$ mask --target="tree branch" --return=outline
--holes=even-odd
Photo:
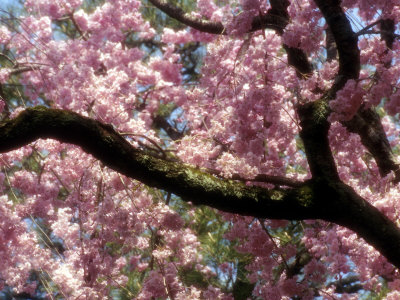
[[[339,56],[339,72],[333,85],[323,99],[314,108],[314,104],[299,106],[298,111],[301,119],[302,127],[301,136],[305,144],[307,157],[313,176],[313,182],[319,181],[318,185],[307,183],[299,189],[292,189],[291,191],[307,190],[312,192],[305,197],[310,206],[318,210],[318,218],[328,220],[351,228],[384,255],[390,261],[400,268],[399,248],[400,244],[400,232],[396,225],[339,180],[327,139],[327,132],[329,125],[326,119],[329,114],[328,101],[335,98],[336,92],[342,88],[349,79],[357,79],[360,71],[360,55],[357,43],[357,37],[352,30],[349,22],[340,5],[340,1],[334,0],[323,1],[315,0],[325,18],[334,38]],[[388,168],[393,170],[393,162],[387,150],[388,141],[379,120],[379,116],[372,110],[365,110],[359,112],[354,120],[362,120],[367,127],[358,126],[356,121],[351,121],[345,124],[360,135],[364,145],[374,156],[383,175]],[[265,24],[264,28],[273,28],[281,35],[289,20],[286,9],[289,1],[270,1],[271,8],[265,17],[271,17]],[[224,33],[224,29],[218,25],[211,31],[200,23],[184,20],[184,12],[171,6],[162,0],[149,0],[154,4],[169,15],[187,25],[202,31],[213,33]],[[310,73],[312,69],[304,52],[299,49],[284,46],[288,54],[288,63],[295,67],[299,76]],[[373,119],[379,122],[372,125],[368,122],[367,116],[373,116]],[[378,154],[375,149],[383,146],[383,153]],[[314,121],[320,122],[318,126],[312,125]],[[206,204],[216,208],[214,202]],[[322,152],[318,149],[322,145],[324,149]],[[256,29],[253,22],[252,30]],[[384,167],[385,163],[390,167]],[[299,218],[298,214],[295,219]]]
[[[187,13],[180,8],[173,5],[169,3],[165,0],[149,0],[149,2],[166,14],[170,17],[175,19],[183,24],[184,24],[202,32],[214,34],[226,34],[226,29],[221,22],[215,22],[198,18],[193,16],[189,13]],[[250,31],[253,32],[262,29],[268,28],[276,30],[279,29],[283,29],[280,21],[277,21],[277,17],[270,14],[259,16],[254,17]]]
[[[381,38],[383,40],[384,40],[388,49],[392,49],[395,37],[396,37],[395,33],[395,24],[394,20],[390,19],[382,19],[384,20],[380,20]]]
[[[180,139],[184,136],[184,132],[181,132],[179,131],[168,122],[163,116],[158,115],[153,118],[153,126],[154,126],[159,129],[163,129],[171,139],[175,141],[176,140]]]
[[[314,0],[323,15],[334,38],[339,56],[339,71],[337,76],[335,82],[328,92],[326,97],[328,101],[335,98],[336,92],[342,88],[349,79],[356,79],[359,77],[360,65],[360,53],[357,43],[357,36],[352,30],[350,23],[340,5],[340,1],[334,0],[324,1],[326,0]],[[372,108],[366,108],[362,106],[354,117],[349,121],[341,122],[349,131],[359,135],[362,143],[373,156],[378,166],[381,176],[384,176],[394,170],[396,177],[395,182],[400,182],[400,172],[398,164],[395,161],[385,132],[381,124],[379,115]],[[389,21],[381,21],[381,26],[387,26],[384,28],[392,28],[392,23]],[[386,36],[381,36],[385,40],[388,46],[391,46],[392,40]]]
[[[258,187],[250,187],[243,183],[232,180],[222,179],[192,166],[155,157],[142,150],[136,149],[109,125],[79,115],[74,112],[40,107],[29,108],[22,112],[14,119],[0,122],[0,152],[6,152],[25,145],[39,138],[53,138],[63,142],[75,144],[101,161],[110,168],[131,178],[141,181],[147,185],[169,191],[181,197],[186,201],[190,201],[197,205],[206,205],[229,212],[263,218],[282,219],[293,219],[318,218],[319,212],[312,206],[306,206],[304,202],[304,193],[303,186],[296,189],[288,190],[279,189],[269,190]]]
[[[360,52],[357,45],[358,40],[351,27],[350,23],[340,5],[340,1],[336,0],[315,0],[316,5],[318,6],[325,19],[328,26],[334,38],[339,57],[339,71],[334,84],[330,90],[333,98],[338,90],[342,88],[349,79],[354,79],[358,78],[360,70]]]
[[[305,78],[312,73],[312,66],[307,57],[306,53],[302,50],[298,48],[294,48],[287,45],[283,43],[283,47],[288,55],[288,64],[294,67],[299,78]],[[290,4],[290,2],[286,0],[285,1],[279,0],[270,1],[271,8],[268,10],[267,15],[270,15],[275,23],[279,25],[274,28],[279,35],[283,35],[285,27],[289,24],[290,19],[288,14],[287,9]]]
[[[307,158],[311,173],[313,178],[323,178],[336,181],[340,181],[333,155],[329,144],[328,133],[331,124],[327,121],[330,111],[327,102],[323,99],[298,106],[297,111],[299,115],[301,128],[300,135],[303,141]]]
[[[214,22],[197,18],[185,12],[180,8],[173,5],[164,0],[149,0],[152,4],[172,18],[173,18],[188,26],[200,31],[215,34],[227,34],[226,28],[219,22]],[[270,1],[271,7],[266,14],[254,17],[252,21],[252,26],[250,32],[256,31],[262,29],[274,29],[279,35],[283,34],[285,28],[289,22],[289,16],[287,12],[287,8],[290,3],[288,0],[275,0]],[[307,55],[300,49],[283,45],[288,55],[288,63],[296,69],[297,75],[301,78],[305,77],[312,72],[312,67],[308,60]]]
[[[378,166],[381,176],[385,176],[393,170],[395,173],[395,182],[400,182],[400,170],[392,152],[391,147],[385,132],[381,123],[379,115],[373,110],[371,108],[365,109],[362,107],[354,117],[350,121],[342,122],[349,132],[355,133],[359,135],[363,144],[373,156]]]
[[[173,5],[169,3],[165,0],[149,0],[149,2],[166,14],[170,17],[175,19],[183,24],[184,24],[202,32],[214,34],[223,34],[225,31],[225,29],[221,22],[214,22],[207,20],[200,19],[191,15],[191,14],[187,13],[180,8]]]
[[[260,218],[297,220],[306,219],[321,219],[343,225],[355,231],[396,266],[400,268],[400,232],[397,226],[371,205],[359,196],[348,186],[334,179],[318,178],[308,181],[298,188],[288,189],[269,189],[247,186],[243,183],[231,180],[221,179],[192,166],[155,157],[135,148],[109,125],[79,115],[74,112],[40,107],[29,108],[22,112],[14,119],[0,122],[0,152],[6,152],[28,144],[39,138],[51,138],[80,146],[85,151],[101,161],[108,167],[129,177],[140,181],[150,186],[160,188],[176,194],[185,201],[189,201],[197,205],[205,205],[228,212]]]
[[[335,41],[331,31],[328,26],[328,28],[325,30],[326,36],[325,40],[326,42],[327,60],[329,62],[337,58],[337,51]]]

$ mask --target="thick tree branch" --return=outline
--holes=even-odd
[[[336,47],[335,40],[329,27],[325,30],[326,36],[325,40],[326,42],[327,60],[328,62],[333,60],[337,58],[337,51]]]
[[[39,107],[27,109],[14,119],[0,123],[0,152],[5,152],[25,145],[39,138],[53,138],[63,142],[75,144],[101,161],[110,168],[127,176],[140,181],[150,186],[166,190],[176,194],[185,200],[198,204],[206,205],[226,211],[235,213],[263,218],[282,219],[292,219],[317,218],[320,212],[312,206],[305,205],[304,198],[307,193],[303,190],[303,186],[292,190],[269,190],[258,187],[248,187],[243,183],[232,180],[221,179],[192,166],[155,157],[143,151],[136,149],[109,125],[81,116],[73,112]]]
[[[378,166],[381,176],[385,176],[393,170],[395,173],[395,182],[400,182],[400,171],[393,154],[387,137],[384,131],[379,115],[374,110],[361,108],[355,116],[349,121],[341,123],[350,131],[357,134],[360,136],[362,144],[367,148],[374,158]]]
[[[328,30],[332,33],[337,49],[339,56],[339,71],[334,84],[329,91],[327,95],[327,100],[334,99],[337,91],[341,89],[349,79],[356,79],[359,77],[360,65],[360,53],[357,43],[357,36],[352,30],[350,23],[340,5],[340,1],[334,0],[324,1],[326,0],[314,0],[323,15],[328,25]],[[372,108],[366,108],[362,106],[352,120],[341,123],[350,131],[359,135],[362,143],[373,156],[378,166],[381,175],[384,176],[393,171],[396,173],[396,182],[400,181],[400,172],[399,167],[395,161],[386,135],[381,124],[379,115]],[[393,24],[390,20],[381,21],[381,25],[387,29],[391,29]],[[387,36],[382,36],[389,47],[393,41]]]
[[[327,120],[329,113],[329,108],[327,103],[324,99],[317,101],[308,103],[297,108],[300,120],[301,129],[300,134],[304,144],[306,155],[310,169],[313,178],[323,178],[338,181],[340,181],[336,166],[329,143],[328,134],[330,124]]]
[[[336,0],[314,0],[323,15],[330,30],[334,38],[339,57],[339,71],[335,83],[329,92],[334,96],[338,90],[342,88],[349,79],[357,79],[360,71],[360,52],[357,44],[358,40],[351,27],[350,23],[340,5],[340,1]]]
[[[395,37],[395,33],[394,35],[395,29],[395,24],[394,20],[390,19],[384,19],[380,21],[379,25],[382,32],[381,35],[382,40],[384,40],[388,49],[392,49]]]
[[[136,149],[109,125],[79,115],[73,112],[39,107],[27,109],[11,120],[0,122],[0,152],[6,152],[25,145],[39,138],[52,138],[77,145],[114,170],[153,187],[160,188],[176,194],[186,201],[190,201],[197,205],[207,205],[228,212],[260,218],[297,220],[304,219],[322,219],[348,227],[356,232],[385,256],[393,264],[400,268],[400,232],[396,225],[358,195],[348,186],[332,177],[320,177],[304,183],[301,187],[290,189],[266,189],[258,187],[250,187],[240,182],[219,178],[191,166],[158,158]]]
[[[342,220],[338,219],[336,223],[344,226],[354,231],[367,242],[370,244],[384,256],[394,265],[398,268],[400,268],[400,230],[396,225],[361,197],[351,188],[341,183],[337,183],[340,187],[341,192],[336,196],[339,196],[337,205],[343,208],[342,214],[343,218]],[[340,195],[347,195],[344,197],[340,197]]]

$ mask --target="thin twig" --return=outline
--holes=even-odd
[[[276,249],[279,250],[279,247],[272,236],[269,232],[268,228],[264,225],[265,220],[258,218],[258,220],[262,228],[268,236]],[[284,265],[287,272],[289,272],[290,269],[285,258],[284,258],[282,253],[279,253],[279,255],[282,259],[282,261]]]
[[[366,34],[367,31],[373,27],[381,23],[381,20],[378,20],[374,22],[365,27],[356,33],[354,33],[358,36],[361,35]]]
[[[146,139],[148,141],[157,148],[162,155],[163,158],[166,158],[166,152],[154,141],[148,137],[144,135],[140,134],[128,133],[120,133],[121,136],[129,136],[140,137]],[[151,149],[154,150],[156,149]]]

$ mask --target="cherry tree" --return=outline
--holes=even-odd
[[[19,298],[84,299],[274,299],[357,299],[364,297],[400,299],[399,157],[400,67],[400,45],[399,41],[400,1],[332,0],[270,0],[194,1],[138,0],[26,0],[22,2],[24,13],[1,11],[0,38],[0,290]]]

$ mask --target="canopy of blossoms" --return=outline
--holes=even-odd
[[[25,0],[17,12],[0,10],[0,290],[13,296],[53,299],[269,299],[356,299],[364,297],[400,299],[400,171],[399,167],[400,57],[399,29],[400,1],[336,0],[235,0],[227,1],[105,0]],[[217,253],[220,246],[223,250],[219,262],[209,253]]]

